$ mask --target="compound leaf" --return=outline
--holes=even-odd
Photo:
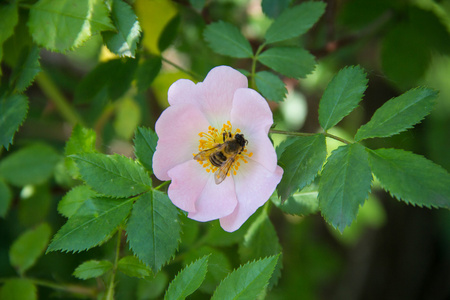
[[[181,228],[178,217],[178,211],[165,193],[154,191],[142,195],[135,203],[127,225],[127,235],[130,248],[139,259],[151,268],[155,274],[174,254],[178,246]]]
[[[55,235],[46,252],[59,250],[66,251],[84,251],[96,246],[108,240],[117,228],[124,220],[128,216],[135,198],[131,198],[127,200],[122,199],[104,198],[95,198],[86,200],[83,204],[77,211],[61,228]]]
[[[71,189],[61,200],[58,204],[58,212],[65,217],[69,218],[76,213],[76,212],[82,205],[86,200],[91,199],[99,195],[94,191],[87,185],[80,185]]]
[[[83,180],[96,191],[105,195],[115,197],[130,197],[150,190],[152,182],[150,178],[143,168],[143,167],[131,159],[120,155],[108,155],[97,153],[84,153],[72,156],[78,167]]]
[[[409,204],[428,207],[437,207],[450,208],[450,175],[444,168],[421,156],[410,152],[398,149],[378,149],[369,151],[369,160],[372,171],[379,181],[381,185],[385,190],[389,191],[392,196]]]
[[[316,62],[314,56],[304,49],[296,47],[277,47],[266,50],[258,56],[258,59],[261,63],[286,76],[296,78],[304,78],[314,70]]]
[[[358,141],[369,138],[378,137],[388,137],[406,130],[410,128],[421,121],[424,117],[430,113],[432,109],[438,94],[437,91],[427,88],[422,87],[420,88],[412,89],[399,96],[388,101],[376,111],[368,123],[360,127],[354,138]]]
[[[321,169],[327,155],[325,137],[320,134],[315,134],[317,135],[302,137],[297,137],[293,138],[294,141],[287,146],[282,153],[278,163],[283,168],[284,172],[283,177],[277,188],[278,194],[283,202],[296,191],[311,183]]]
[[[212,50],[220,54],[238,58],[247,58],[252,57],[253,53],[250,43],[248,41],[236,27],[231,24],[222,21],[218,21],[220,22],[213,23],[207,26],[203,34],[205,39],[209,44]]]
[[[338,148],[332,152],[325,165],[320,179],[318,196],[319,200],[319,206],[322,214],[326,221],[343,232],[346,226],[350,225],[356,217],[359,211],[359,207],[363,205],[368,196],[371,187],[372,177],[367,154],[364,147],[358,144],[350,144]]]
[[[219,285],[215,291],[211,299],[215,300],[218,299],[257,299],[267,285],[277,263],[279,256],[272,256],[256,261],[245,264],[228,275]]]
[[[366,89],[368,80],[367,79],[364,70],[358,66],[342,68],[334,77],[328,85],[324,92],[319,105],[319,122],[323,129],[327,130],[334,126],[354,109],[362,99],[364,92]]]
[[[324,2],[314,1],[309,1],[285,10],[280,16],[276,18],[266,32],[265,37],[267,45],[268,44],[293,38],[301,35],[308,31],[319,19],[325,11],[326,4]]]
[[[24,121],[28,111],[28,101],[26,96],[18,94],[12,94],[12,95],[0,97],[0,149],[2,146],[8,150],[10,145],[13,141],[14,136],[19,127]]]
[[[164,299],[177,300],[182,300],[191,294],[199,288],[205,278],[206,272],[207,274],[208,260],[209,256],[204,256],[187,266],[177,274],[177,275],[170,284],[165,295]]]

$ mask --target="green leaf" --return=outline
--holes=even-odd
[[[9,187],[4,181],[4,180],[0,178],[0,217],[1,217],[5,218],[10,206],[11,201],[13,196],[11,191]]]
[[[161,53],[169,47],[173,42],[177,36],[180,25],[181,19],[180,15],[177,14],[168,22],[161,34],[158,41],[158,48]]]
[[[28,101],[26,96],[18,94],[12,94],[12,95],[0,97],[0,149],[3,145],[4,148],[9,149],[10,144],[12,144],[15,133],[23,122],[24,121],[28,111]]]
[[[218,299],[257,299],[257,296],[261,294],[267,285],[275,267],[279,256],[272,256],[254,262],[248,263],[242,266],[228,275],[220,284],[215,291],[212,297],[213,300]]]
[[[37,293],[37,289],[35,285],[30,280],[26,279],[11,279],[7,280],[0,290],[0,299],[5,300],[38,300]]]
[[[205,5],[206,0],[189,0],[190,3],[192,7],[196,10],[200,12],[201,11],[202,11]]]
[[[282,250],[276,231],[269,218],[266,211],[263,211],[253,223],[248,230],[243,242],[239,246],[239,253],[241,262],[245,262],[266,257],[268,256],[281,254]],[[279,259],[276,267],[269,282],[269,288],[273,287],[278,281],[281,276],[282,259]]]
[[[317,135],[302,137],[295,137],[293,142],[287,146],[282,154],[278,163],[283,168],[284,172],[282,179],[277,188],[278,194],[283,202],[296,191],[301,189],[311,183],[321,169],[327,155],[325,137],[320,134],[315,134]]]
[[[84,153],[72,156],[79,168],[82,179],[96,191],[105,195],[115,197],[130,197],[150,190],[152,183],[150,178],[143,168],[143,167],[131,159],[120,155],[106,155],[98,153]]]
[[[154,131],[149,128],[139,127],[136,131],[134,140],[135,148],[135,156],[146,169],[150,172],[152,172],[152,161],[153,155],[156,149],[156,145],[158,140],[158,137]]]
[[[42,184],[44,185],[32,186],[25,186],[22,190],[20,196],[20,201],[18,213],[18,216],[21,224],[28,227],[36,226],[46,220],[50,211],[50,208],[53,201],[53,196],[50,191],[49,184]]]
[[[372,171],[380,182],[382,187],[389,192],[392,196],[409,204],[428,207],[437,207],[450,208],[450,175],[444,168],[421,156],[410,152],[398,149],[378,149],[373,151],[369,151],[369,160]]]
[[[41,70],[39,59],[39,53],[40,49],[36,46],[34,46],[29,49],[25,49],[22,54],[17,65],[14,69],[13,73],[11,77],[14,82],[15,90],[20,93],[25,91],[32,83],[36,76]]]
[[[213,51],[219,54],[226,55],[231,57],[242,58],[249,58],[253,56],[253,51],[249,42],[235,26],[229,23],[221,21],[215,23],[209,24],[206,28],[203,33],[205,39]]]
[[[369,165],[368,156],[364,147],[358,144],[352,144],[339,147],[333,151],[324,167],[319,185],[319,206],[322,214],[326,221],[342,232],[345,228],[351,224],[358,214],[359,207],[363,205],[369,194],[372,180],[372,174]]]
[[[255,74],[255,82],[258,89],[264,97],[275,102],[279,102],[283,101],[286,95],[287,91],[284,83],[279,77],[272,73],[267,71],[262,71]]]
[[[138,60],[130,58],[122,58],[120,59],[113,59],[97,65],[91,72],[86,75],[75,90],[75,102],[80,104],[85,103],[89,103],[95,101],[115,100],[123,96],[128,91],[135,76],[135,73],[138,66]]]
[[[368,83],[364,70],[358,66],[342,68],[334,77],[328,85],[324,92],[319,105],[319,122],[323,129],[327,130],[334,126],[354,109],[362,99]]]
[[[140,108],[138,104],[133,98],[125,97],[120,100],[116,102],[115,111],[116,109],[116,116],[114,120],[113,125],[115,131],[119,137],[125,140],[129,140],[133,135],[142,118]]]
[[[86,280],[86,279],[99,277],[101,276],[113,268],[113,264],[109,261],[104,260],[100,261],[95,260],[91,260],[81,263],[75,270],[73,274],[76,277],[80,279]]]
[[[285,9],[287,9],[291,1],[292,0],[262,0],[261,5],[264,14],[270,18],[275,18],[279,16]]]
[[[151,268],[154,273],[158,272],[161,267],[173,256],[178,246],[181,228],[178,217],[178,211],[165,193],[154,191],[143,195],[135,203],[127,225],[127,236],[130,247],[136,256],[147,265]]]
[[[414,89],[408,91],[398,97],[389,100],[375,112],[370,121],[366,124],[360,127],[354,138],[358,141],[369,138],[378,137],[388,137],[406,130],[413,127],[413,126],[421,121],[424,117],[430,113],[438,95],[437,91],[427,88],[422,87]]]
[[[161,58],[157,57],[152,57],[139,64],[136,73],[136,83],[139,93],[146,91],[150,86],[159,73],[161,69],[162,65]]]
[[[149,277],[152,273],[151,270],[136,257],[134,256],[127,256],[122,258],[121,258],[118,263],[118,270],[130,277],[143,278]]]
[[[59,250],[66,251],[84,251],[96,246],[108,240],[118,227],[128,215],[130,211],[135,198],[131,198],[127,200],[122,199],[102,198],[95,198],[86,200],[83,204],[77,211],[61,228],[55,235],[46,252]]]
[[[316,62],[315,61],[315,57],[303,48],[293,47],[276,47],[267,50],[257,57],[261,63],[286,76],[296,78],[304,78],[314,70]]]
[[[74,215],[77,211],[83,204],[84,202],[97,196],[98,194],[92,190],[89,186],[85,185],[81,185],[73,188],[64,196],[58,204],[58,212],[67,218],[69,218]]]
[[[102,0],[79,0],[75,1],[67,0],[61,0],[57,1],[49,0],[40,0],[31,6],[28,24],[33,39],[36,43],[54,51],[58,51],[62,52],[79,46],[94,34],[104,30],[115,30],[108,16],[108,10]]]
[[[4,4],[0,5],[0,20],[2,20],[0,23],[0,61],[2,61],[3,55],[3,45],[6,40],[13,35],[14,29],[18,22],[18,9],[17,4],[14,2],[8,5]],[[1,68],[0,70],[0,75],[2,75]]]
[[[272,202],[285,213],[293,215],[304,216],[315,213],[319,211],[318,192],[318,186],[313,183],[304,188],[292,194],[292,196],[288,197],[286,201],[282,202],[278,196],[274,197],[271,197]]]
[[[301,35],[308,31],[319,19],[324,13],[326,5],[324,2],[309,1],[285,10],[280,16],[276,18],[266,32],[265,37],[266,43],[268,44],[293,38]]]
[[[47,223],[43,223],[37,227],[29,230],[22,234],[19,238],[15,240],[11,247],[9,251],[10,261],[12,266],[16,268],[21,276],[23,276],[26,270],[27,270],[35,264],[37,260],[43,253],[47,246],[50,239],[51,232],[51,228]]]
[[[141,28],[133,9],[127,4],[121,0],[112,0],[111,11],[111,18],[117,30],[116,32],[103,32],[102,34],[104,41],[111,52],[121,56],[135,57],[135,54],[140,35]]]
[[[204,256],[188,266],[181,270],[169,285],[166,293],[164,299],[177,300],[182,300],[197,290],[200,286],[205,278],[207,270],[208,264],[208,256]]]
[[[73,127],[71,136],[67,142],[65,146],[65,164],[66,168],[72,177],[76,178],[80,177],[79,171],[74,161],[70,155],[82,153],[92,153],[96,152],[95,146],[96,140],[96,134],[94,130],[85,128],[78,124]]]
[[[28,146],[17,151],[8,156],[0,162],[0,176],[2,177],[8,182],[16,186],[35,185],[44,183],[52,176],[54,168],[60,157],[52,147],[44,144],[33,144],[35,145]]]

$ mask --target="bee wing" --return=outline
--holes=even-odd
[[[215,182],[217,185],[224,181],[226,179],[228,172],[230,169],[235,160],[235,156],[232,156],[225,162],[223,166],[222,166],[215,172],[214,176]]]
[[[216,146],[211,148],[200,152],[194,156],[194,159],[198,161],[204,161],[209,159],[209,158],[214,152],[219,151],[220,151],[223,144],[219,144]]]

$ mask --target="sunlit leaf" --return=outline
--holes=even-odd
[[[320,179],[319,188],[319,206],[322,214],[326,221],[342,232],[345,228],[351,224],[358,214],[359,207],[363,205],[369,194],[372,180],[372,174],[369,165],[368,156],[364,147],[358,144],[351,144],[340,147],[332,152],[325,165]]]
[[[22,276],[27,270],[35,264],[37,260],[44,252],[47,246],[50,239],[51,232],[51,228],[47,223],[43,223],[37,227],[29,230],[22,234],[18,239],[14,241],[9,251],[11,265],[15,267]]]
[[[178,212],[176,208],[171,202],[167,195],[161,192],[154,191],[142,195],[135,203],[126,228],[128,240],[131,249],[138,258],[147,265],[156,273],[174,254],[178,246],[181,228],[178,217]]]
[[[220,54],[238,58],[247,58],[252,57],[253,53],[251,46],[247,39],[241,33],[238,28],[231,24],[222,21],[218,21],[220,22],[213,23],[207,26],[203,34],[205,39],[209,44],[212,50]]]
[[[84,251],[96,246],[108,240],[117,228],[128,215],[135,199],[131,198],[127,200],[122,199],[104,198],[95,198],[86,200],[83,204],[77,211],[61,228],[54,236],[46,252],[59,250],[76,252],[80,251]]]
[[[113,264],[109,261],[104,260],[100,261],[95,260],[92,260],[84,262],[76,268],[73,274],[76,277],[80,279],[86,280],[86,279],[99,277],[101,276],[113,268]]]
[[[140,127],[136,130],[134,141],[135,145],[135,155],[141,163],[149,172],[153,172],[152,165],[152,161],[153,155],[156,149],[156,145],[158,140],[158,137],[154,131],[148,128]]]
[[[367,79],[364,70],[358,66],[342,68],[334,77],[328,85],[323,94],[319,104],[319,122],[323,129],[327,130],[334,126],[353,110],[361,100],[367,87]]]
[[[389,191],[392,196],[409,204],[428,207],[437,207],[450,208],[450,175],[444,168],[421,156],[410,152],[398,149],[378,149],[369,151],[369,160],[372,171],[379,181],[381,185],[385,190]]]
[[[417,88],[408,91],[400,96],[392,99],[388,101],[376,111],[368,123],[360,127],[354,138],[358,141],[368,138],[379,137],[388,137],[411,128],[418,123],[427,115],[431,112],[438,94],[437,91],[427,88]]]
[[[276,48],[271,48],[265,51],[258,56],[258,59],[261,63],[286,76],[296,78],[302,78],[309,74],[314,70],[316,62],[314,56],[304,49],[296,47],[274,47]]]
[[[0,176],[10,183],[17,186],[34,185],[43,183],[49,179],[52,176],[54,168],[60,157],[58,153],[51,147],[45,144],[35,144],[21,149],[11,154],[0,162]]]
[[[194,292],[199,288],[205,277],[207,271],[208,263],[208,256],[204,256],[186,267],[180,271],[170,284],[165,295],[164,299],[171,300],[182,300]]]
[[[284,172],[282,179],[277,188],[278,194],[283,202],[296,191],[306,186],[312,182],[321,169],[326,157],[326,145],[325,138],[322,134],[317,134],[312,136],[299,137],[295,137],[293,142],[286,147],[282,154],[278,164],[283,168]]]
[[[134,256],[126,256],[122,258],[121,258],[118,263],[118,270],[130,277],[143,278],[149,277],[152,273],[150,269],[136,257]]]
[[[262,71],[255,74],[255,82],[258,89],[264,97],[270,100],[277,102],[281,102],[285,98],[287,91],[284,83],[279,77],[272,73],[267,71]]]
[[[82,127],[82,126],[78,124],[73,127],[71,136],[66,143],[65,148],[65,166],[69,174],[75,178],[79,178],[80,176],[78,169],[74,161],[70,156],[70,155],[82,153],[92,153],[96,152],[95,144],[96,142],[96,134],[94,130]]]
[[[266,258],[245,264],[228,275],[220,284],[215,291],[212,297],[213,300],[222,299],[257,299],[267,285],[276,265],[279,256],[271,256]]]
[[[84,153],[72,156],[76,162],[83,180],[96,191],[105,195],[115,197],[130,197],[150,190],[152,183],[150,178],[142,167],[130,158],[118,155],[106,155],[98,153]]]
[[[55,51],[65,51],[80,45],[93,35],[101,31],[108,30],[115,30],[108,15],[108,11],[105,4],[102,0],[79,0],[75,1],[67,0],[60,0],[56,1],[50,0],[40,0],[31,6],[28,24],[32,37],[37,44]]]
[[[140,35],[141,28],[133,9],[126,3],[121,0],[112,0],[111,11],[111,18],[117,30],[116,32],[107,31],[102,33],[103,38],[110,51],[120,56],[135,57],[135,54]]]
[[[319,19],[324,13],[326,5],[324,2],[316,1],[309,1],[285,10],[281,15],[277,17],[268,29],[265,35],[266,42],[268,44],[293,38],[301,35],[308,31]]]
[[[19,127],[23,122],[27,114],[28,110],[28,101],[26,96],[18,94],[12,94],[12,95],[0,97],[0,148],[3,147],[8,150],[10,145],[13,141],[14,136]]]

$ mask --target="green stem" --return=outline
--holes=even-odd
[[[36,77],[36,81],[39,86],[44,93],[49,99],[49,100],[53,102],[64,118],[68,121],[73,125],[78,124],[85,126],[85,124],[82,118],[70,104],[68,100],[64,96],[50,78],[45,72],[40,72]]]
[[[63,291],[68,293],[82,295],[87,296],[93,299],[97,299],[97,291],[95,288],[87,287],[79,285],[71,284],[59,284],[49,281],[31,278],[24,277],[24,279],[31,281],[33,284],[49,288],[56,290]],[[13,278],[0,278],[0,283],[5,282],[9,280]]]
[[[182,67],[176,64],[171,61],[170,61],[162,56],[160,56],[161,60],[170,65],[181,71],[186,74],[190,76],[194,79],[198,81],[200,81],[204,79],[199,75],[195,73],[185,69]]]
[[[117,272],[119,258],[120,256],[120,251],[122,234],[122,230],[123,229],[119,228],[117,234],[118,236],[116,248],[116,252],[113,269],[112,272],[108,286],[106,295],[105,299],[110,300],[114,300],[115,280],[115,276]]]
[[[260,53],[261,53],[265,46],[265,44],[261,44],[263,45],[260,45],[255,54],[252,58],[252,63],[250,79],[251,77],[251,87],[256,90],[255,76],[256,72],[256,62],[258,61],[258,57]]]
[[[171,182],[169,179],[168,181],[166,181],[154,188],[154,190],[158,190],[165,186]]]
[[[281,134],[295,136],[312,136],[317,134],[315,133],[308,133],[294,132],[278,130],[271,129],[269,132],[270,133],[277,134]],[[339,137],[325,132],[326,133],[319,133],[326,137],[334,139],[346,144],[350,144],[352,143],[348,141]]]

